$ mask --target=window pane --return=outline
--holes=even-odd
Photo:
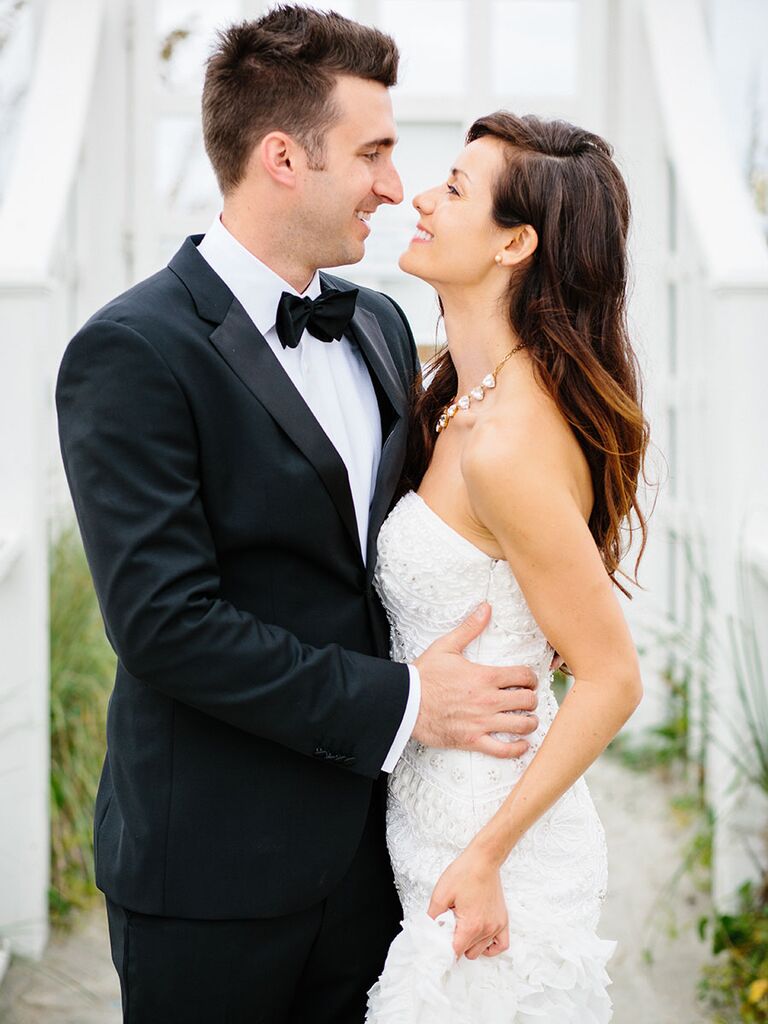
[[[380,26],[395,38],[402,55],[399,90],[406,94],[451,96],[463,94],[466,88],[464,33],[465,0],[383,0],[380,6]]]
[[[494,92],[501,95],[530,96],[573,95],[577,86],[577,65],[579,0],[494,0],[492,7],[492,51]]]
[[[674,406],[669,406],[667,412],[667,426],[668,430],[667,449],[669,472],[669,493],[672,498],[676,498],[679,492],[678,483],[678,436],[677,411]]]
[[[0,198],[9,171],[34,63],[35,29],[32,6],[0,6]]]
[[[678,546],[676,534],[670,529],[667,533],[667,612],[669,617],[673,622],[677,621],[678,567]]]
[[[211,4],[205,0],[158,0],[156,7],[156,34],[160,65],[160,76],[162,84],[174,91],[192,91],[197,95],[202,89],[205,62],[214,43],[216,30],[242,18],[240,0],[217,0],[216,4]]]
[[[676,281],[669,281],[667,287],[668,309],[668,371],[671,376],[677,374],[677,349],[678,333],[677,329],[678,317],[678,293]]]
[[[167,213],[207,211],[219,204],[220,200],[215,178],[203,146],[200,122],[198,117],[165,116],[157,119],[156,128],[156,185],[159,208]],[[208,224],[200,224],[199,230],[205,230]]]
[[[215,41],[216,31],[234,22],[261,16],[267,10],[267,5],[249,3],[245,0],[217,0],[216,4],[208,0],[156,0],[156,34],[160,59],[161,81],[170,90],[201,92],[205,62]],[[325,2],[305,3],[304,6],[327,10],[331,8],[338,13],[348,17],[355,17],[356,0],[335,0],[332,4]]]

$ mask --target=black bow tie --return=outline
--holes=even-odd
[[[328,288],[315,300],[283,292],[279,302],[276,317],[276,329],[283,348],[293,348],[297,347],[305,329],[315,337],[324,342],[329,342],[342,337],[354,314],[358,289],[343,291]]]

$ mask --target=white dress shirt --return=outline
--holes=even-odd
[[[275,326],[277,308],[282,292],[299,293],[237,241],[217,216],[198,247],[199,252],[233,293],[260,332],[346,466],[354,505],[362,555],[366,558],[369,512],[381,453],[382,439],[379,407],[366,363],[353,340],[345,336],[338,342],[324,343],[305,331],[296,349],[282,347]],[[413,730],[418,714],[420,699],[420,678],[415,666],[408,666],[410,675],[409,695],[403,719],[382,768],[390,773]],[[322,292],[320,278],[317,270],[303,295],[315,300]]]

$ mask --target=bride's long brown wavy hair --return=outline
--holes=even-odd
[[[649,441],[649,428],[642,409],[642,384],[638,363],[630,343],[626,321],[627,252],[630,206],[626,185],[612,158],[612,147],[599,136],[561,120],[547,120],[500,111],[476,120],[467,133],[466,143],[489,135],[507,144],[505,164],[494,185],[492,217],[502,229],[530,224],[538,233],[538,245],[531,258],[512,278],[505,299],[512,328],[527,344],[537,378],[575,432],[590,469],[595,497],[589,527],[611,580],[628,598],[632,595],[616,578],[617,573],[637,584],[637,570],[647,542],[647,524],[638,500],[638,485]],[[449,350],[444,348],[427,367],[428,388],[418,382],[412,399],[409,449],[402,489],[417,488],[430,462],[436,441],[435,424],[440,412],[456,395],[457,375]],[[619,565],[638,527],[643,540],[630,578]]]

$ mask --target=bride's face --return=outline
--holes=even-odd
[[[446,181],[416,196],[412,203],[420,215],[417,230],[408,247],[398,260],[401,269],[425,280],[437,288],[446,285],[476,286],[500,271],[495,257],[506,248],[511,231],[497,227],[492,218],[493,188],[497,175],[503,171],[504,144],[491,137],[483,137],[472,142],[459,154]]]

